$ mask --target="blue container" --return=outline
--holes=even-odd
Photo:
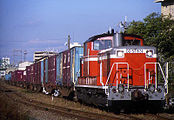
[[[43,85],[44,77],[44,61],[41,61],[41,82]]]
[[[44,81],[45,79],[45,83],[48,83],[48,59],[45,59],[45,68],[44,72],[45,76]]]
[[[5,80],[11,80],[11,73],[7,73],[9,74],[5,74]]]
[[[71,81],[75,84],[79,83],[78,82],[78,78],[80,75],[80,59],[83,55],[83,47],[81,46],[77,46],[79,47],[75,47],[71,48],[71,61],[70,65],[71,73]]]
[[[62,82],[63,78],[62,73],[62,64],[63,60],[62,55],[64,54],[60,53],[56,56],[56,81],[57,85],[62,86]]]

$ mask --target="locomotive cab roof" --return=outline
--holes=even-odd
[[[104,37],[113,36],[117,34],[121,34],[123,37],[127,36],[136,38],[143,39],[141,36],[133,34],[119,33],[115,32],[117,33],[111,33],[107,32],[109,33],[105,33],[93,36],[89,38],[89,39],[84,42],[84,43],[91,42],[99,38]]]
[[[132,34],[118,33],[117,31],[116,33],[112,32],[110,33],[109,31],[108,33],[104,33],[99,35],[97,35],[90,37],[86,42],[85,40],[84,44],[89,42],[93,42],[100,39],[102,40],[102,38],[107,37],[113,37],[113,41],[112,45],[113,43],[112,47],[124,46],[135,45],[139,45],[143,46],[143,38],[140,36]]]

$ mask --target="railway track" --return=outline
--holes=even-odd
[[[129,114],[119,114],[126,117],[129,117],[129,119],[134,120],[143,120],[143,119],[133,115]]]
[[[60,106],[57,106],[45,103],[35,100],[28,98],[23,95],[19,92],[15,90],[10,89],[6,87],[5,86],[5,85],[0,84],[0,92],[6,95],[7,97],[15,102],[20,103],[25,105],[34,107],[35,109],[44,110],[42,111],[47,111],[61,115],[66,117],[78,119],[83,120],[119,120],[145,120],[149,119],[158,120],[173,120],[174,118],[168,116],[168,114],[144,114],[145,117],[143,118],[136,116],[138,115],[126,114],[121,114],[115,115],[108,113],[108,115],[101,114],[89,112],[82,111],[80,110],[72,109]]]
[[[163,114],[145,114],[146,116],[150,116],[157,119],[158,120],[174,120],[174,116],[170,116],[170,115],[166,113],[161,113]]]
[[[56,106],[49,104],[41,102],[27,98],[19,93],[17,91],[8,89],[1,85],[0,87],[0,89],[1,87],[0,92],[6,95],[7,97],[15,102],[23,104],[29,106],[31,106],[37,109],[44,110],[51,112],[56,113],[60,115],[72,118],[76,118],[82,120],[97,120],[95,119],[104,120],[124,120],[124,118],[121,118],[117,116],[111,116],[100,114],[88,112],[78,110],[67,108],[60,106]]]

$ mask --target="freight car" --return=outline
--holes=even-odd
[[[72,98],[74,97],[74,93],[75,87],[74,87],[77,82],[78,78],[80,75],[80,59],[83,55],[83,47],[81,46],[77,46],[70,49],[57,54],[58,55],[55,55],[43,58],[37,61],[35,61],[35,63],[31,65],[26,67],[26,87],[31,90],[37,92],[42,91],[46,94],[53,94],[54,96],[58,96],[60,95]],[[13,81],[17,81],[16,79]]]
[[[10,77],[11,81],[11,84],[17,86],[24,87],[24,83],[26,80],[26,74],[25,70],[16,70],[8,74],[11,75],[11,79]]]
[[[90,38],[84,44],[84,54],[81,60],[81,67],[80,72],[81,74],[78,80],[78,84],[75,87],[78,100],[84,102],[88,104],[93,104],[99,106],[113,108],[118,110],[124,108],[130,108],[129,104],[133,106],[136,104],[143,108],[143,107],[151,107],[148,109],[153,111],[152,108],[161,108],[164,103],[165,98],[165,94],[167,94],[167,76],[165,76],[162,70],[160,65],[157,61],[157,51],[155,47],[147,46],[143,46],[143,39],[139,36],[135,35],[131,35],[120,33],[113,33],[108,33],[94,36]],[[163,84],[159,84],[158,77],[158,73],[159,69],[160,69],[164,78]]]
[[[71,98],[75,97],[74,96],[75,85],[77,82],[78,78],[80,75],[80,59],[83,55],[83,47],[81,46],[77,46],[62,52],[57,55],[49,57],[48,58],[44,60],[44,66],[43,85],[43,89],[45,93],[53,93],[54,96],[58,96],[60,95],[65,96]]]

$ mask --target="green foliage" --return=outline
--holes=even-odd
[[[147,17],[142,20],[144,21],[132,21],[128,27],[128,28],[126,31],[126,33],[135,34],[142,36],[144,39],[144,44],[150,46],[154,46],[158,48],[159,56],[159,58],[161,62],[170,61],[174,61],[174,21],[170,19],[170,17],[167,18],[162,16],[162,15],[155,13],[153,13],[147,16]]]

